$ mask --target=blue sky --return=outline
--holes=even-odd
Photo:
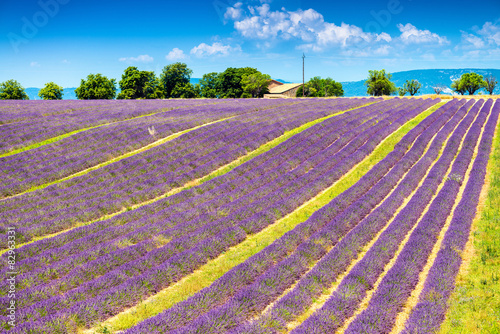
[[[369,69],[385,69],[390,72],[417,69],[440,68],[500,68],[500,0],[484,0],[480,2],[411,0],[358,1],[244,0],[165,1],[55,0],[2,0],[0,4],[0,81],[16,79],[25,87],[42,87],[46,82],[53,81],[65,87],[75,87],[90,73],[100,73],[119,81],[125,68],[132,65],[144,70],[154,70],[158,75],[165,65],[178,61],[185,62],[193,71],[193,77],[200,77],[205,73],[222,71],[228,67],[254,67],[276,78],[297,82],[302,80],[302,53],[306,54],[306,80],[313,76],[331,77],[339,82],[365,79]]]

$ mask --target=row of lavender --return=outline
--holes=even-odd
[[[460,124],[448,141],[443,154],[431,169],[428,175],[406,206],[402,209],[380,236],[371,248],[342,281],[331,297],[322,308],[295,330],[298,334],[310,332],[312,328],[334,331],[345,324],[346,320],[352,316],[365,297],[368,291],[372,289],[387,265],[394,256],[404,238],[419,220],[426,207],[431,201],[446,172],[453,161],[465,134],[479,110],[477,103]],[[365,332],[366,328],[362,330],[356,321],[347,329],[352,332]],[[392,326],[386,323],[381,326],[377,326],[374,332],[389,330]],[[393,299],[384,306],[393,311],[397,304]],[[491,106],[490,102],[482,109],[483,114]],[[438,203],[439,199],[435,199],[432,203]],[[380,211],[387,208],[381,206]],[[408,247],[419,249],[413,245]],[[469,141],[466,136],[465,142]],[[360,319],[360,315],[355,319]]]
[[[131,101],[127,100],[117,101],[102,100],[98,101],[41,101],[26,103],[28,101],[18,101],[14,102],[0,101],[0,125],[0,137],[5,138],[0,144],[0,153],[8,152],[18,148],[27,146],[74,131],[100,125],[116,122],[157,112],[168,111],[174,109],[205,104],[224,103],[219,100],[174,100],[162,101],[158,100],[138,101]]]
[[[210,226],[194,226],[198,235],[203,236],[189,235],[182,237],[182,232],[174,241],[161,248],[138,261],[134,261],[134,265],[126,265],[118,271],[112,272],[89,284],[85,284],[62,297],[58,297],[37,303],[23,310],[21,314],[25,317],[40,317],[35,315],[39,311],[43,313],[49,312],[53,316],[47,316],[32,326],[39,326],[45,322],[52,323],[55,318],[67,315],[61,308],[66,308],[83,323],[95,321],[110,313],[115,313],[127,305],[135,302],[195,269],[198,265],[215,256],[229,245],[240,241],[246,233],[242,230],[242,223],[246,223],[243,217],[234,216],[230,219],[221,219]],[[316,174],[317,186],[325,182],[327,177],[332,171],[332,164],[329,169],[323,169],[324,177],[320,179]],[[412,117],[420,111],[409,113],[404,108],[398,113],[407,119]],[[179,244],[186,244],[186,250],[176,255],[175,251]],[[372,146],[385,137],[388,132],[384,132],[380,137],[374,136]],[[290,211],[300,204],[296,198],[286,209]],[[369,139],[374,133],[364,131],[365,138],[361,143]],[[189,232],[190,224],[181,224],[181,230]],[[98,307],[102,300],[106,300],[107,308]],[[295,183],[296,189],[304,188],[304,183]],[[94,289],[99,285],[105,290],[101,293]],[[92,296],[94,291],[95,297],[87,300],[82,300],[84,296]],[[373,128],[384,129],[388,127],[387,122],[385,127],[375,125]],[[361,145],[352,139],[351,143],[355,147]],[[226,227],[217,227],[226,220]],[[263,229],[264,225],[249,228]],[[124,282],[116,287],[112,287],[119,281]],[[266,200],[277,196],[274,192]],[[396,114],[389,111],[386,117]],[[358,153],[361,158],[368,153]],[[316,179],[310,180],[303,178],[307,183]],[[302,195],[308,197],[315,194],[306,194]],[[345,159],[347,164],[353,160]],[[249,214],[256,214],[255,209]],[[266,219],[269,224],[271,216]],[[253,221],[249,219],[245,225]],[[25,330],[32,325],[26,325]],[[336,174],[342,175],[345,171]],[[337,159],[337,163],[341,161],[342,159]],[[190,244],[191,239],[195,240]],[[393,127],[397,128],[400,124]]]
[[[256,255],[226,274],[209,287],[184,302],[177,305],[156,317],[148,320],[128,331],[132,333],[155,332],[176,332],[180,333],[200,331],[207,332],[223,332],[227,331],[255,333],[264,332],[276,332],[283,317],[293,317],[294,313],[283,310],[282,305],[276,304],[275,318],[248,326],[245,322],[259,314],[268,304],[272,303],[302,275],[310,265],[322,257],[337,244],[340,248],[349,246],[344,242],[338,243],[384,197],[403,175],[419,158],[426,146],[429,135],[436,132],[457,110],[461,103],[453,103],[438,110],[406,135],[394,151],[374,167],[358,182],[304,222]],[[329,267],[322,275],[333,275],[349,262],[339,258],[343,253],[334,251],[329,253],[338,255],[328,261]],[[313,286],[305,289],[306,293],[311,294],[309,302],[324,289]],[[317,275],[309,281],[316,284],[322,282],[321,277]],[[295,295],[286,300],[298,302],[305,301]],[[353,256],[349,247],[345,252],[345,257]],[[418,136],[415,145],[407,151]]]
[[[472,222],[475,217],[481,191],[483,187],[494,135],[500,112],[500,103],[497,102],[494,106],[489,120],[485,127],[483,137],[478,147],[477,154],[461,199],[455,210],[449,227],[445,235],[440,249],[426,279],[423,291],[406,324],[403,334],[433,332],[437,331],[444,319],[447,308],[447,302],[455,285],[455,279],[458,273],[462,260],[460,255],[463,251],[467,242]]]
[[[369,305],[353,322],[346,332],[357,333],[362,330],[368,333],[378,333],[385,328],[392,326],[398,313],[418,282],[419,274],[425,265],[428,257],[436,242],[439,234],[453,206],[469,165],[473,156],[477,141],[481,133],[481,129],[490,111],[489,108],[484,108],[469,131],[460,152],[456,158],[449,177],[431,205],[413,232],[393,266],[382,280]],[[487,138],[483,137],[483,141]]]
[[[157,140],[187,129],[226,118],[241,115],[244,120],[250,121],[259,119],[257,110],[261,110],[260,117],[262,117],[262,111],[268,107],[267,102],[258,105],[233,101],[233,103],[214,104],[189,108],[183,108],[100,127],[81,132],[53,143],[11,156],[0,157],[1,174],[5,182],[0,189],[0,196],[4,197],[16,194],[36,186],[60,179],[118,156],[140,148]],[[147,129],[154,129],[154,133]]]
[[[215,124],[189,133],[176,140],[80,177],[72,179],[45,189],[3,201],[2,216],[7,217],[10,225],[22,227],[18,232],[28,240],[32,236],[51,233],[70,227],[79,222],[91,220],[107,214],[119,211],[124,207],[153,198],[189,181],[202,176],[271,140],[288,130],[315,119],[369,102],[369,100],[359,100],[352,102],[343,101],[333,103],[312,105],[307,113],[302,105],[288,107],[284,111],[276,108],[271,118],[267,112],[261,112],[256,120],[245,117]]]

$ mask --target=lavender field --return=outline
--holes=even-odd
[[[499,121],[500,100],[405,98],[337,98],[333,99],[229,99],[126,101],[0,101],[0,262],[1,333],[249,333],[436,333],[444,321],[479,204]]]

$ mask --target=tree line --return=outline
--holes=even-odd
[[[268,88],[271,78],[268,74],[264,74],[254,68],[249,67],[241,68],[228,68],[220,73],[214,72],[203,75],[198,84],[193,85],[190,81],[192,72],[185,63],[177,62],[164,67],[159,77],[152,71],[142,71],[133,66],[126,68],[118,84],[121,92],[117,93],[117,83],[115,79],[110,79],[100,74],[89,74],[86,79],[81,79],[80,86],[75,89],[75,93],[78,99],[84,100],[97,99],[157,99],[180,98],[255,98],[260,97],[269,92]],[[0,99],[29,99],[20,83],[14,80],[9,80],[0,84]],[[45,100],[61,100],[63,95],[63,88],[50,81],[40,90],[39,97]]]
[[[126,68],[118,84],[120,91],[117,95],[117,83],[115,79],[110,79],[100,74],[89,74],[86,79],[82,79],[79,87],[74,90],[77,98],[82,100],[97,99],[157,99],[180,98],[258,98],[269,92],[268,88],[271,78],[268,74],[263,74],[255,68],[248,67],[240,68],[228,68],[224,71],[219,73],[215,72],[204,74],[197,84],[193,85],[190,81],[192,72],[185,63],[177,62],[164,67],[158,77],[153,71],[140,71],[137,67],[131,66]],[[416,80],[406,80],[403,86],[399,88],[391,81],[392,75],[384,70],[371,70],[365,83],[368,95],[377,96],[398,94],[402,96],[408,94],[412,96],[416,95],[423,86]],[[473,95],[482,89],[492,95],[497,83],[496,78],[490,75],[485,78],[477,73],[472,72],[464,74],[451,84],[451,89],[458,94],[466,94]],[[297,90],[296,97],[315,97],[344,96],[342,84],[330,78],[323,78],[315,76]],[[0,99],[16,99],[25,100],[29,98],[21,84],[13,79],[0,83]],[[45,100],[61,100],[63,96],[63,88],[53,82],[48,82],[39,92],[39,97]],[[436,85],[433,89],[438,95],[444,92],[447,87],[443,85]]]

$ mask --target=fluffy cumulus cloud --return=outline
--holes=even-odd
[[[184,53],[184,51],[178,48],[173,48],[165,57],[166,59],[170,61],[174,61],[186,59],[187,57]]]
[[[132,63],[137,62],[146,63],[151,62],[155,59],[154,58],[148,55],[140,55],[137,57],[125,57],[119,58],[119,61],[124,62]]]
[[[401,41],[405,44],[428,44],[443,45],[450,44],[446,37],[442,37],[437,34],[432,32],[428,30],[421,30],[417,29],[413,24],[407,23],[406,25],[398,24],[397,26],[401,33],[400,37]]]
[[[226,56],[232,53],[241,51],[241,48],[239,46],[233,47],[229,45],[225,45],[219,42],[214,42],[211,46],[205,43],[201,43],[201,44],[191,49],[190,53],[195,56],[200,58],[214,56]]]
[[[270,5],[265,3],[260,6],[249,6],[247,11],[243,9],[241,3],[237,3],[235,6],[227,8],[225,15],[226,19],[234,21],[234,27],[242,36],[249,39],[266,40],[287,40],[296,39],[303,43],[299,48],[304,49],[312,49],[318,51],[334,46],[343,48],[361,43],[391,42],[391,38],[387,33],[377,34],[365,32],[361,28],[354,25],[343,23],[339,25],[325,21],[323,15],[313,9],[289,11],[284,8],[275,11],[271,10]]]

